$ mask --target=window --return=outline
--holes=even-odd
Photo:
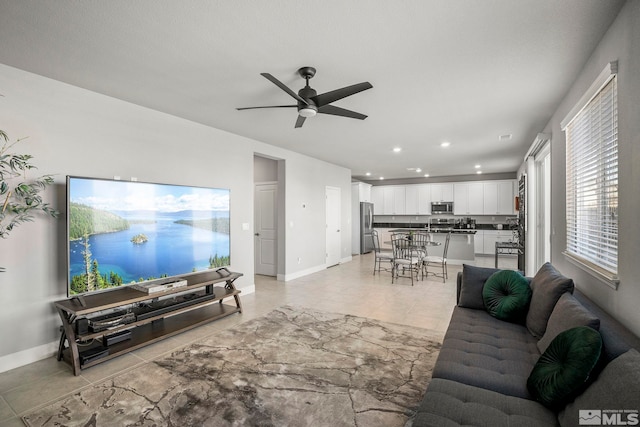
[[[565,255],[571,260],[611,285],[617,287],[618,247],[618,139],[617,116],[617,63],[610,63],[563,123],[562,127],[566,134],[566,197],[567,245]]]

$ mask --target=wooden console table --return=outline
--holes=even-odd
[[[62,320],[62,331],[58,353],[58,361],[63,359],[72,365],[74,375],[79,375],[81,370],[201,325],[242,311],[239,295],[241,291],[236,289],[234,281],[243,274],[221,269],[185,276],[188,285],[159,292],[149,293],[127,286],[79,297],[75,297],[53,302]],[[223,299],[233,297],[236,306],[223,304]],[[112,344],[106,345],[110,338],[119,336],[126,338],[114,339]],[[214,286],[223,282],[225,286]],[[100,325],[92,329],[90,325]]]

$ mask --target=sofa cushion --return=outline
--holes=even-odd
[[[447,379],[513,396],[531,399],[525,383],[540,355],[536,345],[536,340],[523,325],[501,321],[492,317],[486,311],[455,307],[433,372],[432,377]]]
[[[583,390],[592,371],[599,359],[602,349],[602,340],[598,331],[586,326],[580,326],[560,333],[550,344],[534,367],[527,381],[527,386],[532,396],[544,405],[553,409],[561,408],[577,394]]]
[[[557,302],[549,318],[544,336],[537,343],[539,351],[543,353],[554,338],[560,333],[566,330],[579,326],[588,326],[598,331],[600,324],[600,320],[582,305],[577,300],[571,293],[564,293]]]
[[[519,272],[511,270],[501,270],[491,275],[484,284],[483,291],[483,298],[486,309],[489,314],[498,319],[510,322],[522,322],[525,318],[531,298],[531,290],[527,281]]]
[[[539,339],[544,335],[548,320],[556,303],[562,294],[566,292],[572,293],[574,288],[573,280],[565,277],[561,274],[549,263],[545,263],[538,271],[531,282],[532,296],[530,306],[526,318],[526,325],[532,335]]]
[[[415,427],[431,426],[436,427],[484,425],[495,427],[506,427],[510,426],[531,427],[557,426],[556,414],[534,401],[508,396],[495,392],[443,379],[434,379],[430,383],[424,398],[411,425]]]
[[[574,402],[568,404],[564,410],[560,412],[558,418],[562,426],[571,427],[580,425],[580,411],[595,410],[601,410],[600,417],[607,415],[606,410],[615,411],[638,410],[640,399],[640,354],[636,349],[632,349],[607,364],[594,383],[589,386],[582,394],[577,397]],[[625,413],[621,421],[627,421]]]
[[[463,284],[460,290],[460,294],[458,304],[459,306],[467,308],[483,310],[485,309],[483,297],[482,293],[485,282],[493,273],[500,271],[499,269],[478,267],[465,264],[463,264],[462,275],[462,280]]]

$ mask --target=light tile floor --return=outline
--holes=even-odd
[[[449,265],[447,282],[429,275],[428,280],[417,281],[412,287],[409,278],[401,278],[392,285],[390,273],[372,274],[373,254],[354,256],[352,261],[306,276],[286,282],[276,281],[273,277],[255,276],[256,293],[241,296],[244,313],[219,320],[85,370],[80,376],[73,376],[68,366],[52,357],[0,374],[0,426],[23,426],[20,416],[69,394],[145,363],[203,337],[215,334],[219,330],[261,316],[282,305],[294,305],[325,311],[349,314],[434,330],[444,335],[455,303],[456,291],[455,280],[461,266]],[[500,268],[516,268],[516,257],[502,257],[500,261]],[[476,265],[493,267],[494,257],[476,257]]]

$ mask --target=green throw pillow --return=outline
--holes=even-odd
[[[549,345],[547,349],[540,357],[533,369],[527,381],[528,390],[535,399],[550,409],[557,410],[563,407],[584,389],[592,371],[599,359],[602,348],[602,340],[599,332],[587,326],[579,326],[560,333]]]
[[[490,315],[501,320],[512,322],[521,322],[526,316],[532,293],[527,280],[519,272],[511,270],[501,270],[491,275],[487,280],[484,285],[482,293],[485,307]]]

